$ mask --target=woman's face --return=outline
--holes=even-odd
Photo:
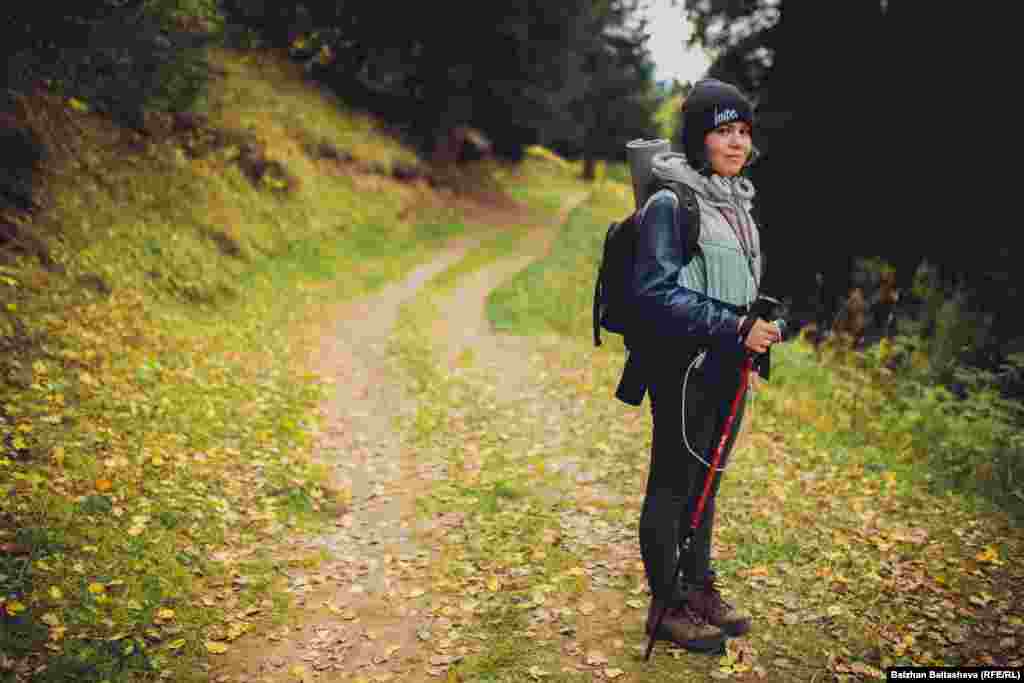
[[[709,161],[714,172],[721,176],[729,177],[738,175],[746,163],[750,155],[752,146],[751,131],[750,125],[743,121],[736,121],[723,124],[708,133],[705,138],[705,143]]]

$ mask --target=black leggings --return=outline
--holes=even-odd
[[[650,470],[640,521],[640,547],[650,589],[656,599],[676,601],[681,597],[678,584],[673,591],[672,580],[678,556],[678,541],[689,526],[707,475],[707,468],[688,451],[682,440],[682,380],[691,359],[658,366],[649,383],[653,424],[653,439]],[[691,371],[687,385],[686,427],[690,447],[710,464],[740,381],[742,350],[708,353],[701,368]],[[710,568],[710,555],[716,496],[723,474],[716,471],[701,518],[682,569],[683,580],[690,582],[702,580]],[[719,466],[724,468],[741,427],[747,396],[743,396]]]

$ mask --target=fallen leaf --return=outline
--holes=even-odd
[[[211,641],[206,641],[205,646],[206,650],[212,654],[224,654],[229,649],[227,645],[223,643]]]
[[[6,609],[8,614],[12,616],[16,616],[21,613],[28,609],[23,602],[18,602],[17,600],[13,600],[4,605]]]
[[[984,548],[984,550],[976,555],[975,558],[978,562],[993,564],[998,566],[1003,564],[999,559],[998,552],[994,546],[989,545]]]
[[[585,658],[585,663],[592,666],[602,666],[608,664],[609,661],[605,655],[598,651],[590,651]]]
[[[604,675],[608,678],[613,680],[626,673],[622,670],[617,668],[606,668],[604,671]]]

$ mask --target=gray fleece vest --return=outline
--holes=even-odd
[[[698,240],[699,253],[679,271],[678,285],[734,306],[745,307],[750,305],[756,300],[763,267],[758,229],[751,215],[749,201],[741,209],[731,202],[712,201],[696,193],[700,214],[701,228]],[[728,212],[732,222],[742,229],[748,226],[752,247],[751,251],[753,274],[735,231],[722,211]],[[663,189],[653,195],[645,205],[644,210],[656,199],[667,196],[673,204],[675,213],[680,210],[678,198],[671,190]],[[735,215],[742,210],[742,215]]]

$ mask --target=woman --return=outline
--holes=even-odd
[[[694,190],[700,213],[699,254],[689,253],[683,236],[689,229],[675,193],[665,188],[655,193],[642,207],[633,285],[653,420],[652,460],[640,522],[641,552],[652,597],[647,626],[649,636],[661,607],[668,608],[658,635],[695,651],[717,651],[727,636],[743,635],[750,627],[750,618],[723,600],[709,562],[716,493],[743,415],[743,398],[683,569],[680,584],[671,585],[678,556],[677,544],[700,497],[711,456],[740,383],[741,367],[746,354],[764,354],[781,336],[775,325],[744,313],[756,299],[762,273],[759,233],[751,214],[752,184],[741,174],[752,158],[753,105],[734,86],[712,79],[698,81],[684,103],[683,154],[662,154],[654,158],[652,172],[657,180],[682,182]],[[682,385],[687,380],[684,442]],[[708,351],[696,368],[690,368],[701,350]]]

